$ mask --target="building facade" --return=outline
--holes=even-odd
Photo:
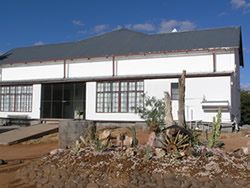
[[[102,121],[143,121],[135,112],[133,107],[140,107],[143,103],[143,94],[164,98],[164,92],[170,92],[173,108],[173,117],[177,120],[178,104],[178,80],[183,70],[186,70],[185,112],[187,121],[212,121],[212,117],[216,115],[218,108],[222,106],[222,122],[230,122],[234,116],[240,120],[240,66],[244,66],[243,61],[241,33],[241,27],[222,28],[192,31],[161,34],[146,34],[124,29],[119,30],[76,42],[18,48],[9,51],[1,56],[0,61],[1,80],[0,85],[0,118],[7,118],[12,115],[25,115],[32,119],[49,119],[74,118],[76,110],[84,110],[84,116],[87,120]]]

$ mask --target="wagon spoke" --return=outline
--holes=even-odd
[[[182,131],[180,130],[179,130],[175,139],[174,143],[175,145],[177,141],[180,133]]]

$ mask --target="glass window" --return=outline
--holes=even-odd
[[[179,84],[177,83],[171,83],[171,99],[174,100],[178,100],[179,98]]]
[[[0,107],[0,111],[11,112],[31,112],[32,110],[32,103],[33,87],[31,86],[0,86],[0,100],[1,104]]]
[[[129,113],[135,112],[136,108],[136,107],[140,107],[143,106],[144,81],[122,81],[120,82],[116,81],[114,82],[101,82],[97,83],[97,94],[96,111],[99,112],[106,112],[104,113],[111,112],[131,112]]]

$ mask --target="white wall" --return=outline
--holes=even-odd
[[[43,79],[63,78],[64,71],[62,62],[57,62],[56,64],[53,62],[52,61],[50,66],[48,63],[38,63],[30,65],[26,65],[24,64],[21,66],[14,66],[14,65],[7,67],[3,67],[2,70],[2,81],[9,81],[24,80]]]
[[[235,69],[235,56],[232,52],[231,54],[216,54],[216,71],[220,72],[229,71],[234,71]]]
[[[208,55],[201,55],[174,57],[154,58],[148,58],[146,55],[145,59],[125,60],[118,60],[117,67],[117,75],[129,75],[152,74],[171,74],[182,73],[182,70],[185,70],[190,73],[211,72],[213,71],[213,58],[212,54]]]
[[[5,118],[9,117],[7,116],[10,115],[27,115],[29,118],[34,119],[39,119],[40,117],[40,113],[41,97],[41,84],[35,84],[34,86],[33,84],[33,89],[32,106],[32,112],[0,112],[0,117]]]
[[[112,63],[111,61],[95,62],[79,62],[79,61],[76,63],[67,63],[67,76],[68,78],[77,77],[84,77],[101,76],[112,76],[113,72]]]
[[[187,121],[194,120],[212,121],[212,118],[218,113],[212,113],[204,112],[202,108],[201,103],[204,97],[208,101],[212,101],[227,100],[231,105],[231,94],[230,96],[231,90],[230,83],[231,79],[229,75],[228,77],[220,77],[198,78],[187,78],[186,81],[185,104],[186,118]],[[164,92],[167,91],[170,93],[170,85],[174,82],[178,82],[178,79],[160,79],[158,80],[145,80],[145,91],[150,95],[155,96],[158,98],[164,98]],[[177,100],[173,101],[172,100],[173,116],[176,121],[178,118],[178,101]],[[222,121],[226,122],[230,121],[230,112],[222,112]]]

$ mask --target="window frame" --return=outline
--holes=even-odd
[[[2,85],[4,86],[0,86],[0,112],[32,112],[33,96],[33,85],[6,85],[8,86]]]
[[[138,105],[143,105],[143,98],[141,104],[139,102],[138,104],[138,99],[141,100],[136,96],[140,93],[143,97],[144,91],[144,80],[116,80],[114,81],[108,81],[96,82],[96,113],[136,113],[136,109],[135,110],[131,110],[130,105],[133,104],[137,107]],[[105,93],[111,93],[111,105],[111,111],[109,112],[105,111]],[[114,98],[114,94],[118,95],[118,104],[117,108],[119,109],[114,108],[114,102],[115,104]],[[122,110],[123,106],[122,105],[122,96],[124,93],[126,101],[125,106],[126,110]],[[105,83],[111,83],[110,87],[110,91],[106,92],[105,87]],[[131,98],[135,101],[131,103],[131,99],[129,98],[131,93],[135,93],[133,98]],[[134,90],[130,90],[130,84],[134,82]],[[114,84],[118,82],[118,88],[117,86],[115,91],[114,89]],[[102,91],[100,91],[98,87],[100,83],[101,85],[102,83]],[[99,96],[97,95],[102,95],[102,100],[100,104],[99,100]],[[125,84],[126,89],[123,90],[122,85],[122,83],[126,83]],[[142,88],[140,84],[139,86],[138,83],[142,83]]]

